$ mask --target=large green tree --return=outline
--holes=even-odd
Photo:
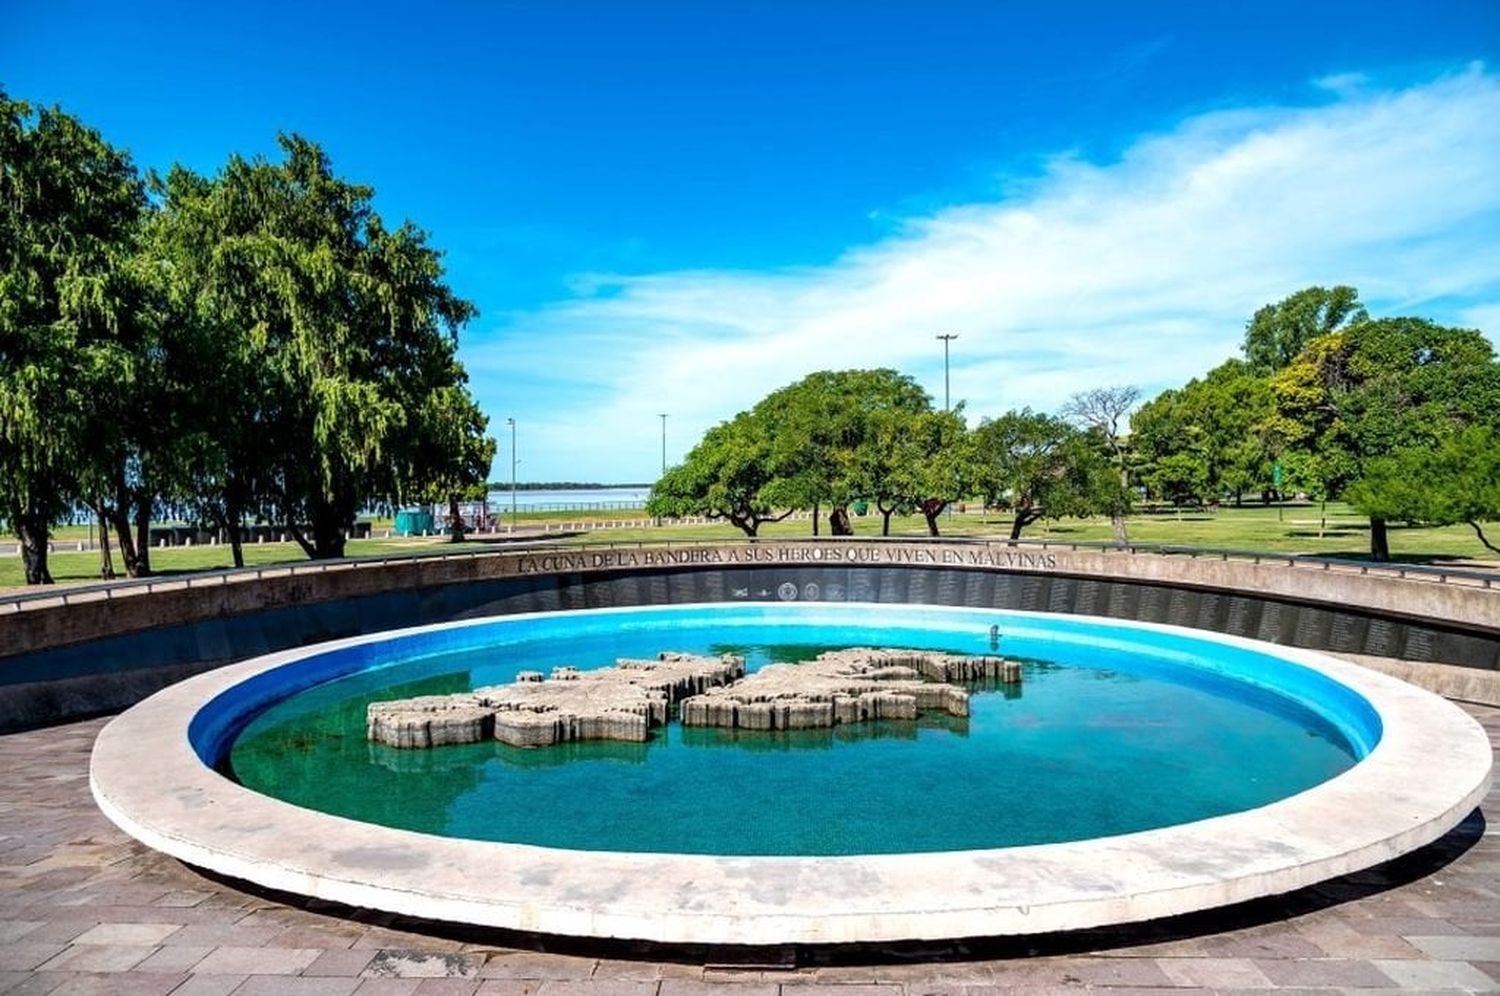
[[[1273,374],[1290,364],[1312,340],[1367,320],[1369,316],[1359,301],[1357,292],[1353,287],[1341,285],[1331,288],[1316,286],[1305,288],[1276,303],[1258,309],[1247,326],[1243,347],[1245,359],[1253,373],[1262,376]]]
[[[753,411],[770,432],[769,471],[775,482],[771,495],[786,507],[812,509],[814,534],[818,529],[819,509],[828,508],[831,531],[838,535],[851,532],[846,507],[856,499],[869,497],[869,448],[875,444],[884,416],[906,419],[931,410],[931,399],[912,378],[889,369],[818,371],[765,397]]]
[[[433,463],[409,451],[434,439],[463,437],[422,425],[425,417],[443,417],[479,426],[462,405],[433,405],[431,395],[457,386],[463,373],[455,361],[457,331],[476,312],[445,285],[440,255],[413,224],[389,228],[371,206],[372,189],[338,178],[322,149],[299,136],[283,136],[281,162],[235,157],[212,179],[175,169],[163,184],[164,252],[174,264],[171,295],[198,331],[199,340],[224,358],[217,375],[224,389],[207,421],[217,438],[217,451],[201,462],[199,484],[217,493],[212,503],[234,534],[244,513],[258,513],[284,523],[310,557],[341,556],[348,527],[359,509],[421,490],[399,475]]]
[[[1116,543],[1122,545],[1129,541],[1125,517],[1129,510],[1130,460],[1128,431],[1130,415],[1140,398],[1140,390],[1132,385],[1116,385],[1076,392],[1062,408],[1061,416],[1080,428],[1095,433],[1106,445],[1116,468],[1119,484],[1117,497],[1124,500],[1111,503],[1113,507],[1109,514]]]
[[[1267,432],[1312,470],[1328,497],[1336,497],[1369,473],[1374,461],[1408,450],[1436,448],[1465,427],[1489,423],[1500,408],[1500,375],[1491,345],[1478,330],[1449,328],[1417,317],[1366,321],[1310,341],[1299,356],[1271,380],[1277,409],[1266,423]],[[1371,556],[1379,560],[1388,559],[1387,517],[1377,503],[1371,503]]]
[[[1500,432],[1488,426],[1474,425],[1455,433],[1436,446],[1409,447],[1369,462],[1362,477],[1347,490],[1345,497],[1355,507],[1373,519],[1441,525],[1464,523],[1472,527],[1481,545],[1498,554],[1497,540],[1486,534],[1485,523],[1500,521]]]
[[[0,515],[20,539],[27,583],[48,583],[47,542],[51,526],[88,499],[104,450],[99,441],[112,431],[111,417],[139,371],[132,358],[140,351],[132,260],[146,199],[142,183],[128,156],[106,143],[98,133],[56,108],[36,108],[0,93]]]
[[[777,492],[782,485],[771,473],[773,438],[766,422],[754,412],[742,412],[731,420],[711,428],[680,464],[669,469],[653,486],[645,509],[652,517],[698,515],[727,520],[753,538],[763,523],[783,520],[793,510]]]
[[[1025,528],[1039,520],[1098,514],[1122,514],[1127,501],[1113,462],[1113,452],[1103,434],[1096,430],[1081,430],[1065,419],[1025,409],[982,421],[975,432],[972,446],[974,483],[982,492],[986,506],[1008,506],[1014,515],[1010,537],[1018,540]]]
[[[1228,494],[1239,504],[1246,492],[1258,491],[1266,495],[1271,487],[1272,455],[1261,427],[1275,407],[1268,379],[1255,375],[1244,361],[1231,359],[1181,388],[1165,391],[1134,413],[1131,419],[1131,445],[1143,481],[1156,496],[1170,498],[1175,495],[1213,500]]]

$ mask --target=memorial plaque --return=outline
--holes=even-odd
[[[1039,610],[1042,604],[1041,600],[1043,593],[1041,580],[1032,576],[1027,576],[1019,579],[1020,594],[1019,601],[1019,607],[1024,610]]]
[[[728,590],[729,586],[726,582],[726,572],[718,570],[696,572],[698,595],[699,600],[707,602],[728,600]]]
[[[1353,653],[1362,652],[1368,620],[1363,617],[1344,612],[1333,613],[1329,636],[1328,648],[1338,652]]]
[[[1406,637],[1402,655],[1406,659],[1423,661],[1432,659],[1433,643],[1433,632],[1423,627],[1409,626],[1406,629]]]
[[[1264,641],[1277,643],[1282,642],[1282,627],[1283,605],[1278,602],[1263,602],[1259,622],[1256,633],[1256,638]]]
[[[1169,606],[1169,599],[1167,593],[1161,588],[1154,586],[1146,586],[1142,588],[1136,618],[1144,621],[1163,622],[1167,621],[1165,617]]]
[[[1055,613],[1066,613],[1071,612],[1074,593],[1068,579],[1051,578],[1045,579],[1047,611]]]
[[[1124,619],[1139,619],[1139,608],[1141,589],[1134,585],[1121,582],[1109,582],[1109,616]]]
[[[1293,645],[1310,648],[1326,648],[1330,622],[1330,613],[1317,609],[1306,607],[1299,607],[1296,611],[1296,621],[1293,638]]]
[[[1370,621],[1365,634],[1363,653],[1374,656],[1393,657],[1398,653],[1399,639],[1399,629],[1396,624],[1386,618],[1375,618]]]
[[[1224,600],[1221,596],[1210,593],[1198,593],[1194,625],[1198,628],[1213,631],[1222,631]]]
[[[937,573],[935,597],[937,605],[955,605],[962,604],[960,600],[962,579],[956,572],[949,570],[944,570]]]
[[[1198,604],[1197,600],[1198,596],[1196,592],[1173,588],[1170,594],[1168,613],[1166,621],[1176,625],[1192,626],[1196,620]]]
[[[964,585],[963,604],[970,607],[984,607],[992,604],[993,588],[993,578],[985,573],[976,571],[963,571]]]
[[[1021,605],[1022,594],[1018,578],[1014,575],[990,575],[993,579],[993,596],[992,603],[995,607],[1007,609],[1018,609]]]
[[[671,604],[687,604],[699,599],[695,577],[699,572],[693,572],[675,573],[668,576],[668,590]]]
[[[918,604],[931,604],[933,600],[933,571],[919,569],[901,572],[906,584],[905,601]]]
[[[1074,603],[1074,611],[1081,614],[1094,615],[1099,614],[1102,588],[1101,584],[1094,580],[1084,580],[1077,583],[1077,593]]]
[[[859,602],[868,602],[876,600],[876,590],[872,570],[868,568],[855,568],[850,571],[850,577],[848,583],[848,600]]]
[[[1224,631],[1233,635],[1247,637],[1253,633],[1257,614],[1253,610],[1256,604],[1250,600],[1242,597],[1232,596],[1228,599],[1229,605],[1227,619]]]

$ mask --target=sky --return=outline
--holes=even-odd
[[[1079,389],[1133,383],[1151,397],[1235,355],[1253,310],[1308,285],[1353,284],[1373,315],[1417,315],[1500,335],[1500,2],[1218,2],[756,3],[363,3],[149,4],[5,0],[0,18],[0,83],[14,98],[63,106],[153,170],[179,163],[212,174],[233,154],[277,156],[276,133],[297,132],[324,145],[342,177],[371,185],[386,221],[414,220],[444,252],[449,284],[481,312],[460,334],[460,356],[501,447],[491,479],[510,479],[512,417],[520,480],[652,481],[661,469],[663,420],[668,462],[678,462],[708,428],[814,370],[885,366],[911,375],[944,404],[943,333],[950,333],[951,398],[973,421],[1024,406],[1053,412]]]

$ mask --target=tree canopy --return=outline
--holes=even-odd
[[[38,110],[0,95],[0,442],[0,517],[21,537],[29,582],[47,581],[46,540],[51,525],[83,506],[116,532],[129,573],[149,572],[149,524],[164,505],[183,509],[228,533],[238,565],[241,526],[248,517],[282,524],[312,557],[339,556],[357,511],[407,500],[456,501],[484,482],[494,447],[456,356],[457,332],[476,312],[446,285],[440,254],[414,224],[388,226],[372,206],[373,190],[337,177],[324,150],[299,135],[282,136],[280,161],[232,156],[218,174],[203,177],[179,166],[146,184],[126,155],[56,108]]]

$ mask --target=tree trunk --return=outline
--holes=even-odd
[[[1010,539],[1014,541],[1020,538],[1026,522],[1022,512],[1018,509],[1015,515],[1010,533]]]
[[[830,534],[836,536],[853,536],[854,532],[848,513],[847,508],[841,505],[835,505],[829,513]]]
[[[820,502],[815,502],[812,509],[812,534],[815,538],[820,535],[820,527],[819,523],[820,517]]]
[[[927,499],[920,504],[920,509],[925,519],[930,537],[936,537],[940,535],[938,519],[949,502],[945,499]]]
[[[1125,520],[1122,513],[1116,512],[1111,515],[1111,524],[1114,535],[1115,542],[1117,546],[1125,546],[1129,543]]]
[[[325,500],[315,499],[312,504],[311,512],[313,533],[310,556],[313,559],[331,559],[342,558],[345,554],[345,537],[342,530],[346,524],[334,508]],[[305,538],[298,538],[305,551],[309,549]]]
[[[116,576],[113,565],[112,558],[110,535],[110,526],[104,501],[99,500],[94,503],[93,508],[98,521],[100,541],[100,578],[107,580],[113,580]]]
[[[150,561],[150,527],[152,508],[151,497],[144,495],[137,495],[135,513],[136,553],[135,570],[130,572],[132,577],[148,577],[152,572]]]
[[[47,564],[49,531],[47,522],[39,516],[24,515],[13,524],[20,543],[26,583],[29,585],[54,583]]]
[[[244,565],[242,527],[242,509],[238,499],[226,496],[224,524],[232,554],[233,567],[241,569]]]
[[[729,517],[730,522],[745,533],[747,537],[753,538],[757,535],[759,520],[753,516],[747,517],[743,517],[732,514]]]
[[[1477,520],[1466,520],[1467,522],[1475,532],[1480,542],[1488,549],[1500,555],[1500,547],[1496,547],[1487,537],[1480,524]]]
[[[882,536],[887,538],[890,534],[890,524],[892,516],[894,512],[894,508],[888,509],[882,506],[878,506],[882,516]]]
[[[448,509],[449,529],[449,541],[453,543],[462,543],[465,537],[463,520],[459,508],[457,496],[450,496]]]
[[[1374,560],[1382,562],[1390,560],[1386,520],[1372,517],[1370,521],[1371,531],[1371,555]]]

